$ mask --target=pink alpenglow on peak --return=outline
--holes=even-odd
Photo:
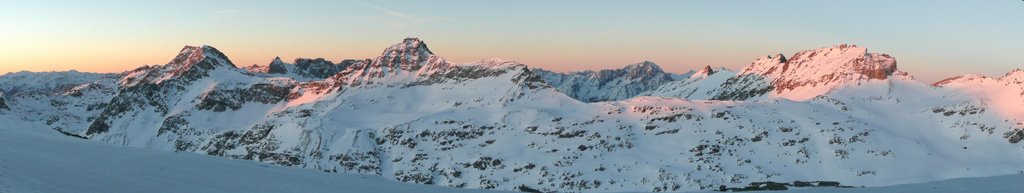
[[[174,78],[181,77],[188,81],[199,79],[208,76],[209,71],[217,69],[237,69],[237,67],[229,60],[227,56],[215,48],[209,45],[197,46],[190,46],[186,45],[171,61],[164,65],[160,66],[146,66],[125,72],[121,82],[122,85],[129,86],[141,83],[160,83]]]
[[[895,58],[886,54],[868,53],[866,48],[853,45],[844,44],[834,46],[802,51],[788,58],[780,54],[773,56],[762,57],[740,71],[737,75],[753,75],[762,77],[769,81],[773,88],[771,94],[776,97],[798,100],[806,100],[822,94],[826,94],[835,88],[853,85],[857,85],[872,81],[886,80],[893,75],[907,76],[905,72],[898,71]]]
[[[706,77],[712,75],[716,72],[710,65],[706,65],[706,66],[695,72],[691,77]]]

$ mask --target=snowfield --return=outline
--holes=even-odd
[[[963,178],[930,182],[926,183],[897,185],[881,187],[855,188],[820,188],[798,189],[786,191],[781,191],[785,193],[966,193],[970,192],[985,193],[1013,193],[1020,192],[1024,187],[1020,182],[1024,182],[1024,175],[1010,175],[990,177],[968,178]]]
[[[212,193],[235,192],[266,192],[270,193],[291,192],[350,192],[354,193],[377,192],[500,192],[468,189],[458,189],[398,182],[371,175],[345,174],[334,174],[249,161],[232,160],[184,152],[169,152],[119,146],[67,137],[52,131],[33,129],[39,125],[15,124],[21,122],[10,116],[0,116],[0,148],[0,188],[0,193],[106,192],[115,193],[146,192],[155,193],[208,192]]]
[[[169,152],[119,146],[67,137],[54,132],[35,129],[38,125],[22,124],[12,116],[0,116],[0,122],[9,123],[0,125],[0,148],[0,175],[0,193],[99,192],[121,193],[136,192],[168,193],[189,192],[201,193],[242,192],[338,192],[393,192],[463,192],[496,193],[502,191],[462,189],[397,182],[373,175],[335,174],[247,161],[233,160],[181,152]],[[956,193],[969,192],[1008,193],[1017,192],[1024,187],[1020,182],[1024,181],[1024,175],[1003,176],[946,180],[926,183],[864,188],[821,188],[793,189],[782,192],[805,193],[833,192],[840,193]]]

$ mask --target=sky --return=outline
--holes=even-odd
[[[407,37],[420,37],[434,53],[457,63],[489,58],[509,59],[535,67],[564,72],[568,71],[617,68],[646,60],[657,63],[666,71],[680,73],[708,65],[739,69],[761,56],[780,53],[789,56],[798,51],[846,43],[867,47],[869,52],[886,53],[896,57],[900,69],[909,72],[920,80],[928,82],[967,73],[998,76],[1024,65],[1024,1],[1012,0],[973,1],[953,0],[907,1],[819,1],[801,0],[779,1],[575,1],[489,1],[467,0],[417,1],[253,1],[231,0],[203,1],[189,0],[167,1],[108,0],[102,1],[0,0],[0,74],[17,71],[54,71],[119,72],[147,65],[165,64],[185,45],[211,45],[222,51],[238,66],[269,63],[276,55],[287,61],[300,57],[312,58],[321,57],[334,61],[376,57],[385,48]]]

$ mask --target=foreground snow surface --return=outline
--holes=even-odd
[[[35,130],[18,124],[9,117],[0,116],[0,184],[0,193],[43,192],[261,192],[486,192],[481,190],[447,188],[438,186],[422,185],[390,181],[378,176],[328,173],[311,170],[284,167],[248,161],[226,159],[190,153],[177,153],[125,147],[77,139],[41,130]]]
[[[498,192],[494,191],[450,188],[390,181],[378,176],[328,173],[302,169],[290,168],[239,160],[232,160],[189,153],[178,153],[117,146],[72,138],[44,130],[30,129],[31,125],[20,125],[9,116],[0,116],[0,150],[0,186],[0,193],[41,192]],[[867,188],[828,188],[798,189],[783,192],[803,192],[807,193],[828,192],[978,192],[1018,192],[1024,188],[1024,175],[1009,175],[995,177],[955,179],[927,183]]]
[[[931,182],[918,184],[910,184],[881,187],[859,188],[825,188],[803,189],[784,191],[776,191],[784,193],[973,193],[1015,193],[1024,191],[1024,175],[1010,175],[991,177],[969,178],[964,178]]]

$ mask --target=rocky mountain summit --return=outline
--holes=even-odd
[[[824,94],[839,87],[862,84],[875,80],[886,80],[893,76],[907,77],[907,73],[898,71],[895,58],[886,54],[868,53],[866,48],[853,45],[842,44],[840,45],[798,52],[788,59],[782,55],[768,56],[757,59],[750,65],[740,70],[736,78],[728,82],[729,86],[725,88],[725,92],[719,95],[718,99],[745,99],[751,96],[768,94],[768,95],[796,100],[806,100]],[[751,84],[742,82],[760,80],[768,81],[765,87],[749,89],[739,89]]]
[[[895,58],[886,54],[868,53],[866,48],[853,45],[842,44],[834,46],[802,51],[795,54],[788,58],[781,54],[771,55],[758,58],[748,65],[726,79],[712,79],[701,84],[689,83],[668,84],[644,95],[680,97],[691,99],[732,100],[741,100],[765,98],[784,98],[792,100],[809,100],[822,95],[826,95],[835,90],[867,84],[890,81],[890,79],[913,80],[910,74],[897,70]],[[691,80],[688,82],[699,82]],[[686,94],[677,94],[681,92]]]
[[[335,64],[322,58],[311,59],[303,58],[294,59],[294,67],[290,70],[286,68],[292,66],[287,66],[281,62],[279,58],[276,58],[270,65],[269,73],[286,74],[290,72],[305,77],[317,79],[322,79],[333,75],[345,69],[354,62],[351,60],[346,60],[341,63]]]

